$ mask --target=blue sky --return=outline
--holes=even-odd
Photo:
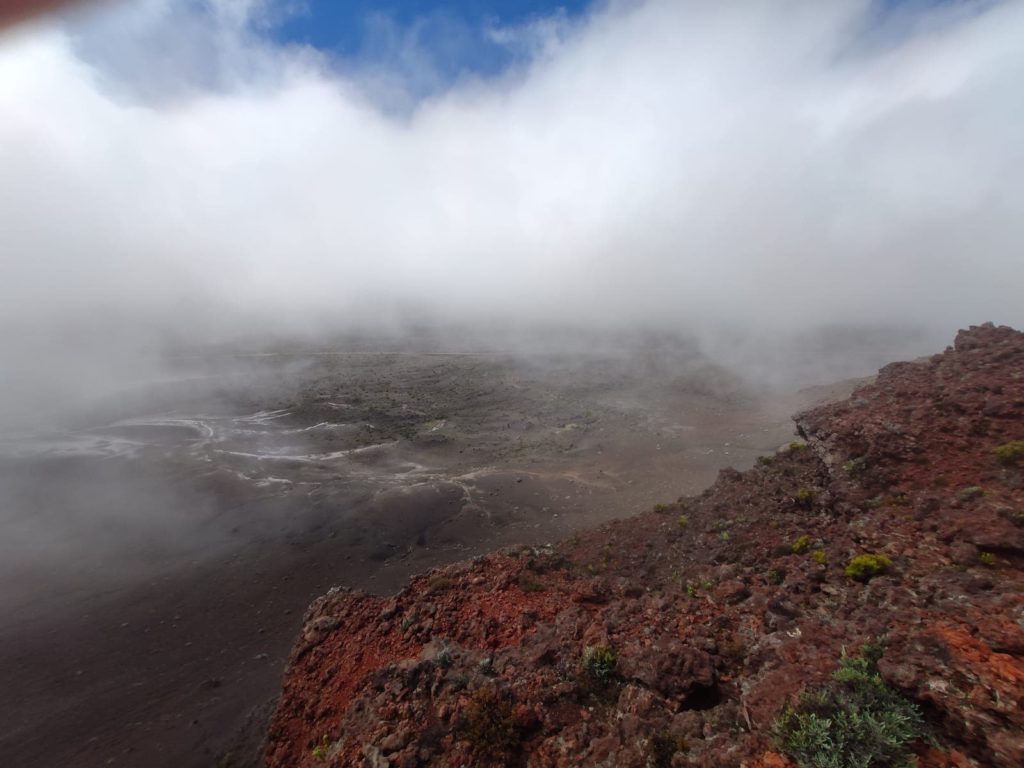
[[[451,78],[466,73],[489,75],[502,71],[515,60],[517,52],[489,37],[488,31],[495,28],[519,27],[541,18],[561,17],[571,19],[584,13],[594,4],[593,0],[456,0],[445,2],[418,0],[305,0],[296,4],[281,3],[284,18],[268,29],[269,34],[278,42],[307,44],[342,60],[371,61],[386,58],[392,47],[414,43],[428,53],[442,77]]]

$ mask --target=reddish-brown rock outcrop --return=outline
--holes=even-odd
[[[796,417],[803,439],[743,474],[728,470],[701,496],[610,525],[552,547],[512,549],[422,575],[396,596],[382,599],[335,589],[312,606],[291,659],[267,744],[268,767],[517,765],[524,766],[791,766],[774,748],[769,730],[779,711],[803,689],[826,680],[843,650],[883,637],[885,651],[878,666],[887,682],[917,702],[934,728],[938,748],[921,746],[922,766],[1022,766],[1024,751],[1024,463],[998,461],[993,448],[1024,437],[1024,333],[985,325],[959,334],[954,347],[923,362],[890,364],[849,399]],[[890,570],[862,584],[843,572],[851,557],[871,553],[887,556]],[[580,664],[588,646],[611,651],[615,680],[607,685]]]

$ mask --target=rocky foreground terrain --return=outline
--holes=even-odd
[[[960,332],[953,347],[927,360],[889,365],[848,399],[796,417],[801,439],[743,473],[725,469],[710,489],[551,546],[514,548],[425,573],[391,598],[335,589],[312,604],[292,654],[265,750],[268,768],[328,766],[747,766],[824,765],[1024,766],[1024,427],[1024,333],[988,325]],[[836,759],[855,747],[867,749],[860,764]]]

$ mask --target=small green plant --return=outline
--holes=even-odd
[[[696,584],[692,582],[688,581],[686,585],[686,589],[687,593],[690,598],[696,598],[698,595],[698,588]]]
[[[417,618],[415,614],[411,614],[403,617],[403,618],[400,624],[401,629],[403,632],[409,629],[413,624]]]
[[[988,567],[995,567],[997,564],[997,559],[995,555],[990,552],[982,552],[979,557],[982,564]]]
[[[689,517],[685,514],[681,514],[678,518],[678,524],[680,528],[684,528],[688,526],[689,522]]]
[[[795,554],[802,554],[808,550],[811,542],[811,537],[806,534],[799,537],[791,546],[791,551]]]
[[[313,749],[311,754],[312,754],[313,759],[319,762],[325,762],[327,759],[330,747],[330,743],[328,735],[324,734],[321,740]]]
[[[773,457],[769,456],[759,456],[756,461],[758,465],[767,467],[773,463]]]
[[[584,650],[581,660],[581,666],[584,673],[590,681],[600,686],[604,686],[611,682],[614,676],[617,662],[617,656],[611,648],[602,645],[587,646]]]
[[[789,444],[788,449],[791,452],[799,452],[805,450],[807,447],[807,443],[800,441],[793,441]]]
[[[843,464],[843,469],[849,476],[856,476],[862,474],[866,468],[867,462],[866,458],[862,456],[851,459]]]
[[[845,575],[856,581],[866,582],[875,576],[886,573],[892,565],[891,560],[883,554],[862,554],[851,559],[845,569]]]
[[[667,504],[662,503],[658,503],[654,505],[653,510],[656,513],[662,514],[668,511],[669,507]]]
[[[729,531],[722,531],[720,534],[721,541],[726,542],[730,541],[731,535]]]
[[[1019,463],[1024,457],[1024,440],[1016,440],[1000,445],[993,449],[993,453],[1001,464],[1008,465],[1014,465]]]
[[[827,555],[824,549],[817,549],[811,552],[812,559],[818,564],[824,566],[828,564]]]
[[[798,506],[806,508],[812,505],[815,497],[813,491],[806,487],[802,487],[796,492],[795,499],[798,505]]]
[[[984,495],[984,489],[979,486],[971,486],[963,489],[959,492],[958,496],[961,501],[971,501]]]
[[[916,764],[910,745],[928,735],[921,712],[916,706],[884,683],[877,670],[878,654],[866,646],[860,658],[843,656],[831,682],[819,690],[802,694],[796,706],[786,708],[774,724],[773,735],[780,749],[802,768],[908,768]]]
[[[513,717],[514,703],[511,695],[488,686],[481,688],[474,692],[465,708],[460,726],[458,730],[460,736],[471,744],[475,750],[488,754],[498,753],[505,754],[512,751],[519,743],[520,739]]]
[[[452,581],[447,577],[438,575],[429,579],[427,586],[427,594],[432,595],[449,589],[452,585]]]
[[[777,585],[781,585],[785,579],[785,571],[778,569],[770,569],[767,573],[767,580],[770,584]]]

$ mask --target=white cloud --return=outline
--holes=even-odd
[[[1024,7],[1020,2],[940,7],[887,27],[866,0],[615,3],[574,26],[539,27],[531,66],[490,81],[462,82],[398,118],[376,107],[369,76],[334,72],[311,50],[276,47],[246,25],[252,2],[220,2],[215,24],[183,5],[157,0],[137,6],[112,5],[66,25],[39,26],[0,37],[0,323],[8,346],[34,328],[33,344],[101,318],[148,334],[316,327],[353,318],[388,318],[409,308],[464,320],[483,317],[704,329],[723,324],[785,332],[841,322],[917,322],[943,329],[984,319],[1024,325],[1022,235],[1024,136]]]

